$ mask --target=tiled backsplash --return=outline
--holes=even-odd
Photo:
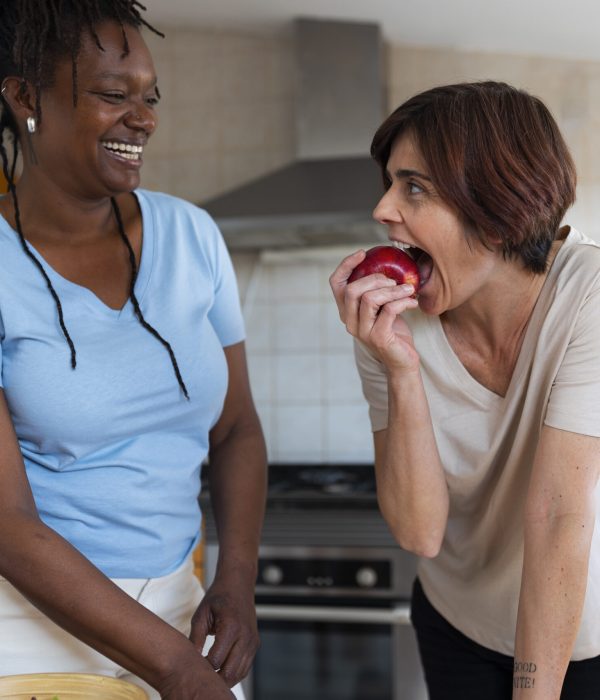
[[[364,463],[373,461],[373,448],[366,403],[362,395],[353,355],[352,339],[339,319],[336,306],[328,284],[328,277],[339,261],[351,251],[342,248],[296,251],[265,251],[255,255],[233,255],[238,276],[247,331],[247,352],[252,389],[267,441],[269,458],[273,462],[329,462]]]

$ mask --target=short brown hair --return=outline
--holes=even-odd
[[[504,256],[521,258],[526,268],[538,273],[545,271],[549,248],[556,236],[565,213],[575,200],[576,170],[570,153],[555,121],[542,101],[526,92],[500,82],[486,81],[436,87],[412,97],[395,110],[376,131],[370,152],[381,167],[386,187],[390,185],[386,169],[393,144],[400,135],[410,133],[427,165],[433,184],[441,198],[459,213],[485,245],[492,236],[501,238]]]

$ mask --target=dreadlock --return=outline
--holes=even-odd
[[[77,81],[77,64],[83,32],[88,32],[99,49],[104,51],[95,28],[102,22],[113,21],[121,27],[124,57],[130,52],[125,26],[144,27],[161,36],[165,36],[145,21],[140,13],[146,9],[138,0],[0,0],[0,83],[8,76],[21,76],[21,91],[26,90],[26,81],[34,86],[36,118],[38,125],[42,122],[41,98],[43,89],[51,86],[57,61],[67,56],[71,59],[73,84],[73,106],[77,105],[78,94]],[[19,150],[19,132],[17,124],[3,97],[0,101],[0,154],[4,174],[14,206],[16,227],[22,248],[40,272],[56,305],[60,327],[69,347],[71,367],[75,370],[77,363],[76,349],[65,324],[61,301],[42,265],[27,244],[21,225],[21,215],[16,190],[15,175]],[[121,215],[116,200],[111,198],[112,205],[119,232],[128,252],[131,269],[129,296],[136,316],[142,327],[155,337],[167,350],[179,385],[185,397],[190,399],[171,345],[144,318],[134,291],[137,274],[135,255],[125,231]],[[4,140],[5,131],[13,145],[10,160]]]

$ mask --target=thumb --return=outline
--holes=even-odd
[[[201,606],[193,617],[191,627],[190,640],[201,653],[206,643],[207,636],[212,632],[212,624],[210,620],[210,614],[208,609]]]

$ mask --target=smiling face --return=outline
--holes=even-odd
[[[387,226],[390,240],[410,247],[408,251],[417,263],[422,281],[419,293],[419,306],[425,313],[439,315],[464,303],[489,282],[493,278],[496,268],[502,265],[502,258],[498,250],[489,250],[469,232],[457,213],[441,200],[434,187],[428,174],[428,170],[410,134],[404,134],[397,139],[392,148],[386,168],[391,184],[373,212],[374,218]]]
[[[29,169],[35,178],[37,168],[55,184],[71,194],[85,199],[112,196],[135,189],[139,185],[143,148],[158,124],[155,109],[158,100],[155,71],[150,53],[139,31],[132,26],[125,26],[130,52],[124,56],[122,29],[117,23],[107,22],[97,28],[98,37],[104,50],[100,49],[89,34],[83,34],[81,51],[77,61],[77,106],[73,105],[72,63],[69,57],[58,62],[52,86],[44,89],[42,96],[42,122],[31,139],[38,164]],[[31,174],[25,171],[24,178]]]

